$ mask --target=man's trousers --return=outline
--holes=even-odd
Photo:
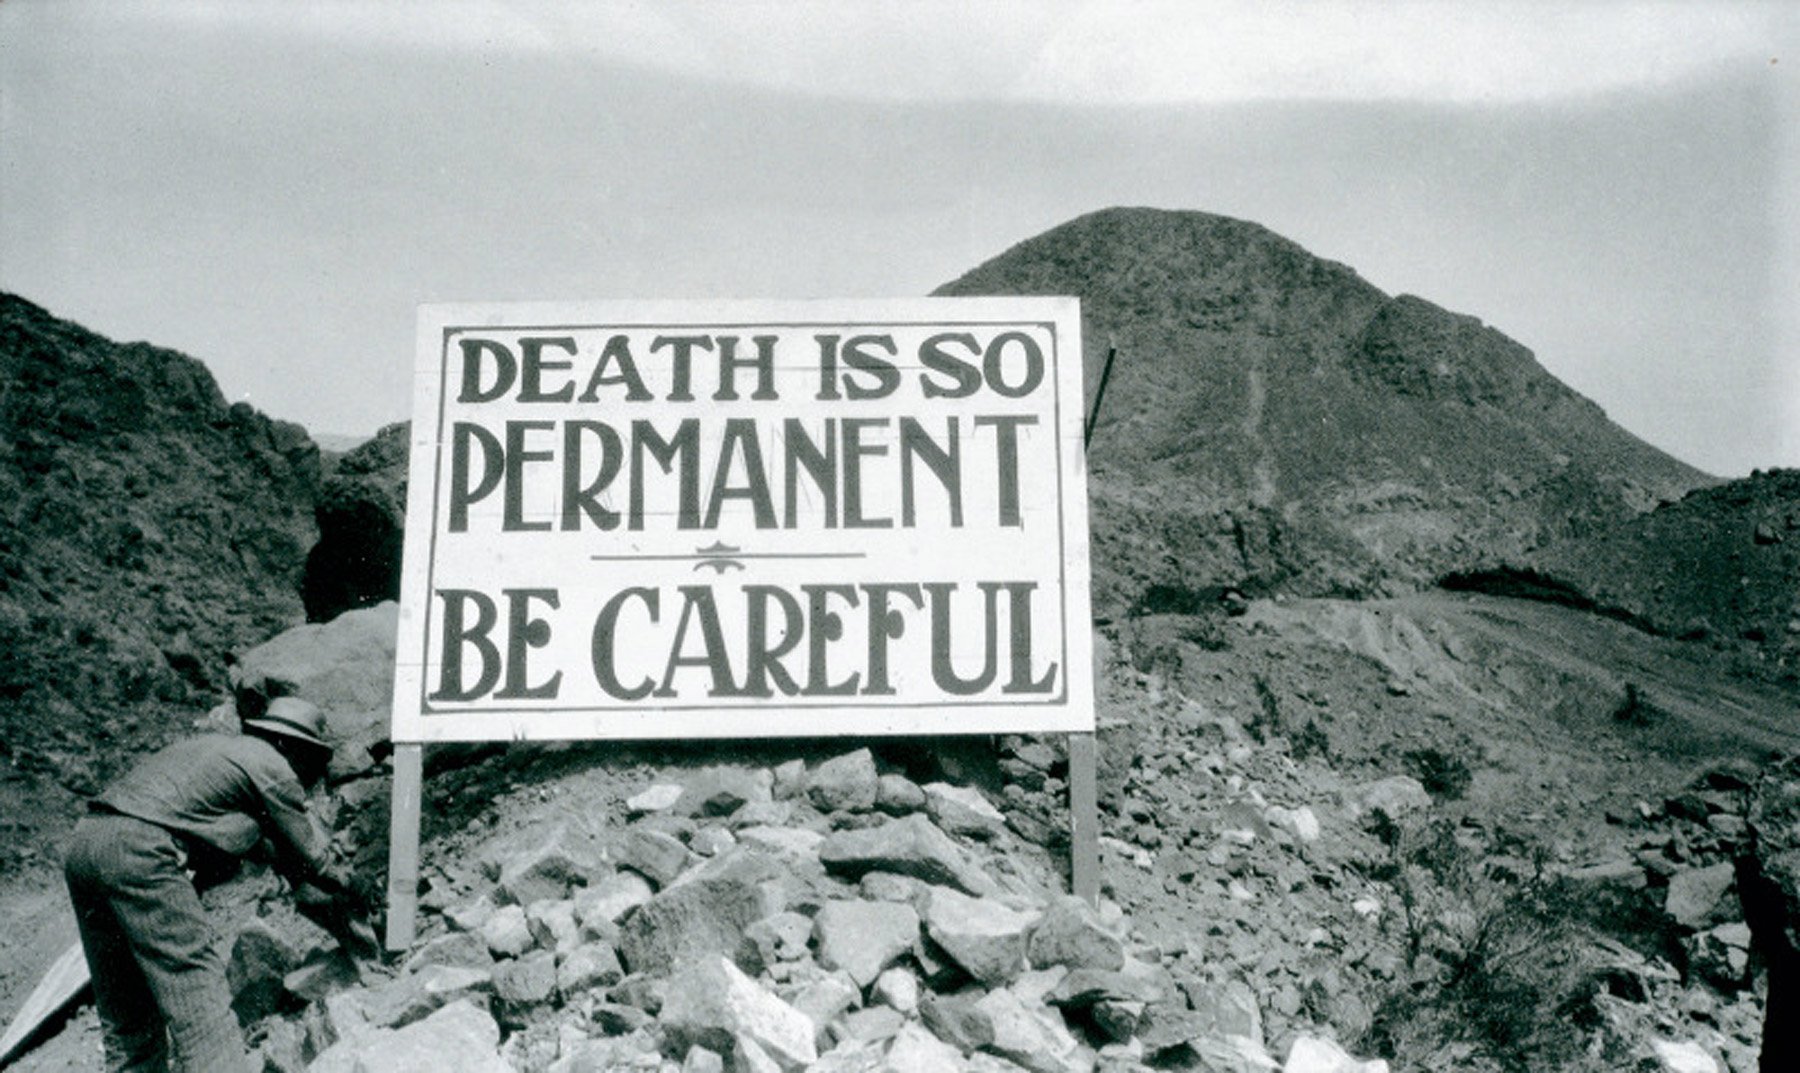
[[[251,1067],[231,1001],[221,954],[195,889],[182,867],[184,858],[172,832],[148,822],[117,814],[93,813],[77,822],[65,865],[65,876],[90,971],[105,1047],[107,1069],[113,1073],[247,1073]]]

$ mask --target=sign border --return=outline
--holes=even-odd
[[[397,743],[521,740],[645,740],[682,737],[733,739],[793,737],[795,720],[818,720],[804,735],[825,737],[1093,731],[1094,724],[1083,420],[1085,416],[1079,301],[1069,296],[792,300],[696,300],[451,303],[419,306],[407,526],[391,737]],[[536,330],[559,332],[672,328],[718,331],[769,329],[877,328],[887,325],[956,328],[1019,326],[1044,329],[1051,339],[1057,534],[1062,608],[1062,683],[1055,696],[1023,701],[1013,698],[853,703],[782,696],[708,703],[589,705],[564,709],[505,705],[432,711],[424,669],[429,641],[429,604],[437,540],[435,519],[445,473],[441,458],[449,412],[448,377],[452,337],[469,331]],[[778,708],[789,713],[778,727],[755,715]]]

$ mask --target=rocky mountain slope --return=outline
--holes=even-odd
[[[246,404],[228,404],[206,368],[190,357],[143,343],[116,344],[14,296],[0,295],[0,536],[0,753],[18,770],[48,776],[73,790],[92,791],[118,755],[167,739],[177,713],[213,703],[226,687],[226,654],[301,620],[300,565],[316,537],[312,503],[320,472],[318,453],[302,427],[269,419]]]
[[[327,474],[318,491],[314,509],[320,537],[308,553],[300,588],[309,621],[328,621],[343,612],[398,598],[403,536],[409,442],[407,424],[397,424],[381,430],[374,438],[328,459]]]
[[[1308,595],[1394,593],[1635,514],[1707,482],[1706,476],[1638,440],[1540,367],[1528,350],[1472,317],[1447,312],[1416,296],[1388,297],[1344,266],[1324,260],[1255,224],[1204,213],[1112,208],[1076,219],[1020,244],[936,291],[940,294],[1079,294],[1089,383],[1096,384],[1109,347],[1118,355],[1091,446],[1096,607],[1117,614],[1153,586],[1191,591],[1217,586]]]
[[[1736,657],[1746,671],[1794,683],[1800,664],[1800,471],[1778,470],[1721,485],[1703,488],[1649,513],[1616,521],[1578,539],[1560,540],[1522,559],[1520,569],[1458,579],[1468,587],[1507,592],[1538,585],[1541,597],[1572,598],[1657,633],[1701,642]]]

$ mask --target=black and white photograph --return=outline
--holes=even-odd
[[[0,1068],[12,1073],[1149,1073],[1769,1073],[1800,1068],[1800,13],[1779,0],[871,0],[0,0]]]

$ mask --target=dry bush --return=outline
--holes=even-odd
[[[1486,857],[1462,844],[1447,821],[1406,828],[1388,821],[1378,828],[1392,855],[1383,871],[1402,907],[1397,919],[1408,957],[1407,969],[1377,1002],[1373,1022],[1359,1049],[1385,1057],[1401,1069],[1489,1069],[1515,1073],[1547,1069],[1596,1070],[1616,1068],[1617,1060],[1595,1001],[1609,979],[1587,954],[1592,927],[1585,921],[1580,892],[1543,869],[1544,854],[1525,847],[1536,865],[1526,877],[1485,867]]]

